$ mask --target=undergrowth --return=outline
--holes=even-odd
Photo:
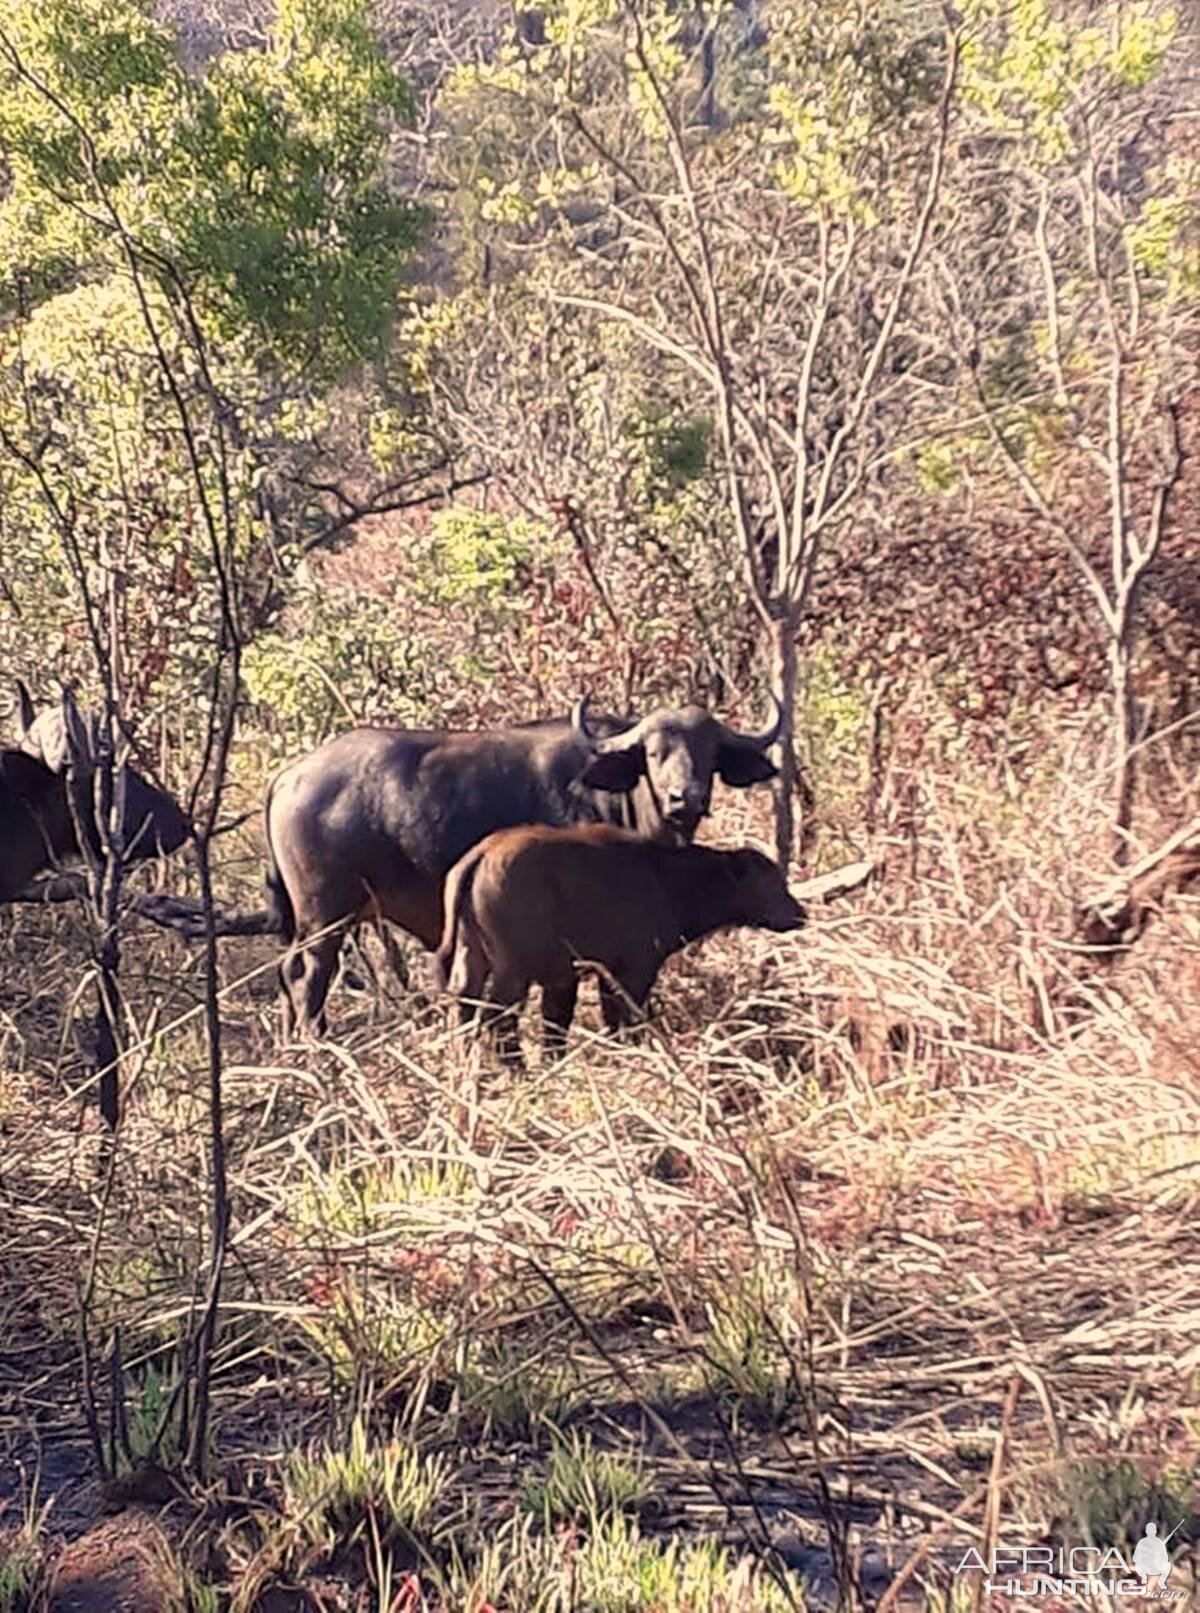
[[[325,1606],[521,1611],[579,1608],[668,1613],[875,1604],[908,1563],[905,1594],[932,1609],[966,1605],[947,1566],[981,1538],[988,1495],[1012,1537],[1056,1540],[1070,1527],[1118,1541],[1151,1515],[1194,1517],[1200,1400],[1200,1252],[1194,1230],[1200,1175],[1200,917],[1181,897],[1122,962],[1081,972],[1062,943],[1098,844],[1091,794],[1060,776],[1022,808],[1009,792],[989,815],[984,776],[965,765],[916,778],[917,830],[885,822],[883,876],[861,896],[814,911],[800,936],[725,935],[690,950],[663,973],[655,1021],[632,1041],[609,1041],[587,996],[564,1063],[503,1077],[430,996],[421,962],[398,1011],[361,994],[334,993],[332,1041],[306,1052],[276,1048],[270,1004],[271,943],[232,941],[225,952],[226,1093],[235,1224],[217,1366],[214,1481],[162,1566],[172,1606],[253,1611],[273,1587],[306,1584]],[[133,1463],[150,1448],[174,1383],[170,1354],[196,1303],[205,1165],[193,1020],[200,982],[179,942],[140,932],[131,1022],[150,1027],[152,1056],[132,1054],[125,1119],[110,1162],[37,983],[72,970],[80,938],[70,911],[13,917],[8,938],[0,1295],[2,1438],[29,1465],[52,1430],[80,1441],[72,1492],[88,1473],[79,1415],[79,1273],[96,1262],[89,1307],[93,1391],[103,1431],[119,1399]],[[47,1548],[41,1512],[12,1528],[12,1501],[0,1521],[0,1610],[31,1605]],[[766,838],[766,802],[727,791],[713,838]]]

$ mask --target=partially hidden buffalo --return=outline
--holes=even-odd
[[[765,754],[781,732],[780,714],[760,733],[737,733],[698,706],[656,710],[636,722],[588,717],[586,701],[579,701],[569,717],[486,731],[414,731],[361,727],[334,738],[279,773],[269,788],[264,817],[268,852],[268,891],[278,927],[289,944],[280,969],[286,1036],[324,1030],[324,1004],[343,936],[352,924],[373,918],[391,920],[433,949],[442,938],[442,883],[448,871],[468,849],[494,830],[518,825],[605,822],[629,828],[645,839],[689,844],[710,803],[714,773],[739,788],[772,778],[777,770]]]
[[[0,750],[0,901],[12,901],[42,870],[78,856],[79,846],[68,798],[71,777],[85,781],[95,772],[97,724],[79,713],[70,694],[64,695],[62,706],[36,713],[25,685],[18,683],[20,747]],[[121,804],[122,854],[131,861],[176,851],[189,834],[188,822],[176,803],[129,765],[118,767],[113,790]],[[95,823],[90,828],[100,842]]]
[[[36,758],[19,749],[0,749],[0,902],[11,902],[40,871],[76,854],[78,849],[68,804],[65,780]]]
[[[561,1052],[574,1013],[581,966],[600,965],[601,1006],[606,1025],[613,1030],[637,1016],[665,959],[688,943],[724,927],[740,925],[790,932],[805,924],[804,910],[788,891],[780,869],[758,850],[657,845],[610,826],[591,825],[565,829],[534,827],[507,829],[489,836],[460,860],[446,880],[444,933],[435,959],[439,983],[466,1003],[480,1000],[489,974],[493,991],[483,1013],[496,1032],[501,1057],[512,1066],[521,1063],[515,1016],[533,983],[541,985],[545,1047],[548,1057]]]

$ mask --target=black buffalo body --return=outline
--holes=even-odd
[[[12,901],[38,873],[78,856],[80,850],[69,800],[71,781],[82,786],[75,797],[84,809],[83,826],[93,837],[93,848],[101,845],[96,821],[86,816],[93,797],[89,785],[95,771],[96,723],[80,715],[68,694],[60,707],[48,708],[36,715],[25,686],[18,684],[21,748],[0,751],[0,901]],[[121,841],[124,860],[135,861],[175,851],[190,834],[186,819],[174,800],[127,764],[115,769],[114,792],[121,805]]]
[[[325,999],[345,929],[362,919],[389,919],[435,949],[442,934],[442,881],[466,850],[495,830],[527,824],[609,823],[662,843],[687,844],[708,811],[715,774],[728,785],[743,786],[770,779],[776,772],[765,753],[779,736],[779,716],[760,734],[737,733],[697,706],[656,710],[637,722],[589,718],[583,701],[569,717],[494,730],[437,732],[360,727],[331,740],[278,774],[268,791],[265,826],[269,857],[268,890],[281,932],[290,945],[281,966],[286,1035],[322,1029]]]
[[[3,749],[0,758],[0,902],[8,902],[18,895],[40,871],[78,853],[71,819],[64,780],[36,758],[18,749]]]

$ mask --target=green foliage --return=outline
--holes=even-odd
[[[1157,1471],[1129,1459],[1080,1460],[1072,1461],[1035,1482],[1051,1492],[1038,1498],[1038,1503],[1064,1515],[1077,1517],[1086,1524],[1088,1535],[1103,1547],[1114,1546],[1129,1550],[1142,1535],[1147,1518],[1170,1519],[1172,1523],[1190,1515],[1197,1501],[1196,1475],[1181,1465],[1166,1465]]]
[[[677,404],[665,400],[636,409],[627,428],[629,440],[637,444],[644,455],[644,473],[649,494],[670,500],[674,493],[703,476],[708,468],[714,429],[712,418],[706,414],[688,415],[681,412]]]
[[[36,1542],[18,1538],[0,1538],[0,1613],[22,1613],[29,1604],[27,1599],[40,1568],[41,1554]]]
[[[451,1337],[451,1321],[441,1295],[426,1300],[407,1279],[372,1272],[370,1283],[356,1287],[348,1280],[333,1283],[312,1311],[300,1318],[299,1326],[319,1360],[336,1381],[349,1386],[365,1378],[385,1380],[394,1386],[428,1365]]]
[[[199,79],[184,71],[169,30],[139,0],[22,0],[9,10],[0,39],[0,143],[7,152],[12,181],[0,209],[0,296],[12,303],[20,287],[48,292],[79,274],[102,279],[134,258],[148,278],[187,296],[212,336],[228,341],[252,336],[280,367],[334,372],[375,347],[386,325],[420,215],[393,195],[382,176],[390,121],[408,109],[408,93],[371,32],[364,0],[284,0],[266,50],[232,53],[213,62]]]
[[[1150,176],[1152,190],[1143,205],[1140,218],[1130,229],[1130,245],[1137,263],[1163,287],[1168,303],[1200,302],[1200,161],[1190,155],[1174,155]]]
[[[510,1440],[533,1441],[550,1429],[558,1427],[571,1412],[580,1408],[583,1399],[580,1375],[571,1360],[558,1353],[548,1357],[542,1352],[522,1348],[502,1338],[473,1339],[471,1352],[459,1375],[463,1416],[472,1424],[484,1423],[491,1432]]]
[[[858,815],[865,781],[869,723],[869,699],[861,681],[845,665],[840,643],[827,638],[811,643],[804,653],[798,683],[796,723],[814,792],[832,818],[841,810],[854,818]]]
[[[580,1548],[573,1572],[580,1604],[601,1613],[687,1613],[696,1608],[754,1608],[757,1613],[782,1613],[805,1605],[802,1583],[794,1576],[786,1575],[786,1588],[755,1569],[747,1560],[735,1566],[731,1554],[710,1540],[691,1543],[675,1538],[665,1543],[643,1538],[636,1522],[614,1513],[592,1532]]]
[[[320,458],[329,409],[317,392],[355,361],[380,350],[421,218],[390,186],[386,153],[408,95],[370,27],[367,0],[286,0],[264,47],[219,56],[198,73],[184,71],[172,32],[139,0],[19,0],[0,22],[0,138],[8,168],[0,208],[0,523],[12,581],[0,642],[10,664],[36,674],[47,661],[72,676],[95,676],[80,596],[97,601],[115,577],[119,601],[101,614],[122,672],[121,699],[149,738],[166,728],[180,756],[199,754],[220,619],[213,529],[218,530],[247,636],[270,614],[278,584],[298,563],[312,502],[302,471]],[[342,676],[354,700],[402,686],[408,670],[375,611],[356,611],[353,636],[330,621],[346,604],[340,598],[313,614],[314,661],[288,673],[280,643],[265,646],[259,682],[279,698],[293,732],[328,726]]]
[[[718,1390],[726,1397],[777,1418],[794,1403],[798,1390],[795,1353],[798,1329],[804,1308],[802,1291],[794,1268],[778,1259],[759,1259],[749,1270],[732,1276],[708,1304],[710,1331],[706,1353]]]
[[[368,1168],[360,1164],[345,1170],[331,1162],[320,1175],[314,1174],[306,1184],[297,1209],[298,1224],[358,1237],[388,1229],[396,1237],[409,1227],[415,1233],[432,1215],[462,1206],[464,1210],[479,1200],[479,1188],[466,1166],[444,1158],[418,1160],[401,1156]]]
[[[767,1575],[749,1552],[741,1555],[706,1538],[643,1536],[637,1519],[612,1511],[581,1535],[577,1527],[546,1533],[527,1512],[521,1512],[488,1530],[488,1538],[468,1554],[453,1552],[443,1599],[447,1607],[473,1609],[489,1605],[519,1613],[542,1613],[571,1607],[594,1613],[736,1613],[797,1613],[807,1606],[802,1579],[782,1569],[778,1578]]]
[[[1178,29],[1176,13],[1144,2],[1122,7],[1112,17],[1088,24],[1047,0],[973,0],[966,13],[967,35],[963,53],[964,97],[978,107],[997,130],[1027,139],[1043,163],[1051,165],[1065,161],[1078,150],[1081,129],[1079,107],[1119,87],[1138,89],[1152,79]]]
[[[839,3],[818,7],[768,4],[764,15],[765,59],[761,77],[763,101],[761,140],[773,157],[775,180],[790,201],[835,221],[869,227],[878,224],[890,203],[888,193],[894,181],[882,156],[888,148],[887,131],[914,114],[930,95],[927,43],[912,36],[911,23],[895,6],[880,6],[866,15],[859,5]]]
[[[566,1435],[554,1433],[548,1473],[544,1479],[527,1481],[523,1505],[549,1529],[556,1524],[582,1520],[593,1527],[614,1514],[636,1512],[645,1500],[649,1489],[639,1470],[609,1453],[597,1451],[590,1435],[573,1429]]]
[[[327,1550],[359,1539],[372,1517],[381,1537],[405,1540],[427,1539],[434,1531],[435,1511],[447,1483],[448,1465],[444,1456],[426,1456],[398,1439],[376,1441],[370,1436],[363,1418],[355,1417],[344,1445],[319,1447],[315,1452],[291,1452],[285,1465],[284,1480],[286,1499],[314,1544]]]
[[[508,517],[498,513],[453,506],[434,515],[429,555],[431,569],[430,592],[440,603],[469,602],[480,608],[500,609],[515,604],[514,598],[549,539],[547,529],[522,517]]]
[[[268,714],[272,751],[289,754],[317,743],[339,728],[386,716],[391,720],[412,721],[424,715],[422,649],[397,632],[395,605],[390,598],[317,582],[308,576],[294,588],[285,625],[263,633],[245,650],[243,676],[248,696]]]
[[[19,1523],[5,1527],[0,1522],[0,1613],[23,1613],[35,1605],[34,1599],[46,1569],[45,1544],[45,1522],[51,1503],[39,1504],[37,1481],[25,1498]]]

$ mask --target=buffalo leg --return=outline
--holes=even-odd
[[[484,1023],[493,1037],[498,1054],[505,1066],[515,1071],[524,1071],[524,1064],[519,1035],[519,1014],[528,990],[528,981],[497,975],[494,980],[491,996],[484,1010]]]
[[[281,991],[282,1033],[285,1042],[290,1043],[304,1035],[303,1023],[304,1013],[302,987],[305,969],[304,949],[301,942],[293,941],[281,961],[278,972]]]
[[[282,1029],[282,1036],[285,1043],[291,1043],[295,1037],[296,1019],[296,1012],[293,994],[291,974],[296,956],[295,948],[290,946],[280,963],[277,973],[279,986]]]
[[[563,1057],[565,1053],[567,1032],[573,1020],[578,992],[578,982],[573,978],[569,983],[555,987],[545,986],[542,993],[543,1055],[546,1062],[553,1062]]]
[[[325,1003],[343,939],[343,931],[335,930],[309,943],[295,942],[284,960],[281,971],[284,987],[284,1033],[287,1040],[324,1036],[326,1027]]]
[[[411,985],[408,958],[407,954],[397,940],[394,931],[386,921],[381,921],[377,926],[377,931],[390,967],[397,982],[402,989],[409,990]]]
[[[461,951],[455,960],[456,971],[461,965],[463,972],[461,983],[455,981],[458,988],[458,1018],[461,1026],[466,1027],[478,1021],[488,1022],[488,1007],[486,996],[488,977],[488,964],[483,950],[467,942],[465,952]]]
[[[630,978],[613,985],[601,979],[600,984],[601,1011],[607,1029],[611,1032],[619,1032],[644,1023],[644,1008],[652,981]]]

